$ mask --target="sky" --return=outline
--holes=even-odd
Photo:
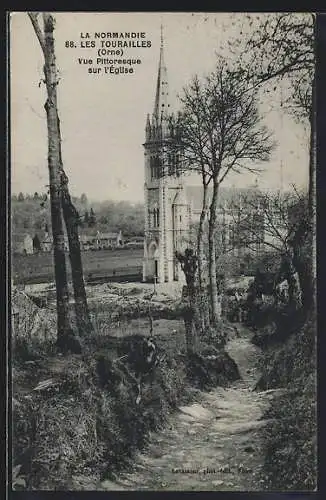
[[[58,106],[61,125],[63,162],[72,196],[79,196],[84,192],[91,200],[126,200],[137,202],[143,200],[145,123],[147,114],[153,112],[160,46],[160,26],[163,24],[165,60],[167,68],[172,109],[178,109],[178,95],[195,74],[202,75],[214,70],[217,53],[225,53],[225,39],[233,33],[222,28],[230,22],[230,15],[219,13],[156,13],[56,13],[55,42],[56,57],[60,78],[58,88]],[[11,187],[13,193],[45,192],[48,182],[46,117],[44,107],[47,93],[43,84],[43,55],[27,13],[12,13],[10,36],[11,134]],[[308,133],[303,126],[295,123],[291,117],[280,113],[279,108],[267,113],[266,122],[273,132],[277,147],[271,159],[257,179],[261,188],[285,189],[294,183],[299,187],[306,187],[308,180]],[[96,64],[101,41],[95,38],[95,32],[107,33],[116,32],[145,32],[144,42],[150,41],[150,47],[126,48],[122,58],[141,59],[133,74],[104,74],[104,67]],[[249,186],[255,182],[257,175],[247,174],[232,175],[225,180],[225,186]],[[96,42],[96,48],[81,48],[87,40]],[[88,73],[89,67],[102,67],[101,74]],[[190,184],[197,184],[201,181],[195,175],[186,180]],[[79,63],[78,58],[93,59],[93,65]],[[74,42],[75,47],[65,47],[67,41]],[[270,105],[266,101],[263,106],[265,113]],[[115,56],[101,56],[110,59]]]

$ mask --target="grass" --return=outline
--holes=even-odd
[[[82,252],[82,260],[85,277],[86,280],[91,278],[100,277],[104,275],[110,276],[127,274],[140,274],[142,267],[143,249],[121,249],[119,250],[108,250],[88,251]],[[29,282],[54,281],[53,260],[52,253],[42,253],[44,254],[20,255],[13,255],[12,260],[14,281],[20,283]]]
[[[16,363],[14,370],[14,383],[13,394],[14,398],[13,421],[14,448],[13,452],[14,466],[21,465],[20,474],[25,481],[27,489],[73,489],[72,481],[74,476],[89,474],[98,482],[128,464],[135,450],[145,445],[147,433],[163,424],[168,414],[185,394],[185,370],[169,354],[156,370],[154,381],[144,383],[141,405],[136,405],[136,391],[127,379],[123,378],[116,384],[103,386],[97,367],[98,356],[104,352],[108,363],[117,356],[114,349],[107,350],[103,342],[101,348],[81,356],[53,357],[31,363]],[[39,391],[33,390],[41,380],[51,380],[51,385],[46,389]]]
[[[282,387],[287,389],[286,394],[275,396],[272,405],[264,417],[272,419],[272,424],[265,428],[263,435],[263,441],[266,453],[266,457],[262,473],[266,490],[292,490],[303,491],[315,489],[317,478],[317,419],[316,400],[317,396],[316,379],[317,378],[315,333],[316,325],[315,318],[310,317],[301,328],[284,341],[272,344],[265,348],[261,366],[262,372],[262,377],[258,385],[261,390]]]
[[[119,357],[119,338],[127,339],[131,334],[149,334],[149,322],[144,318],[112,322],[110,311],[95,303],[93,307],[93,314],[98,320],[96,333],[86,347],[82,355],[58,356],[54,348],[55,335],[45,338],[43,334],[28,336],[29,327],[16,329],[13,357],[13,464],[15,472],[14,483],[15,489],[71,490],[82,489],[98,489],[102,480],[114,477],[115,472],[131,464],[135,451],[146,445],[149,432],[163,426],[170,412],[174,411],[178,404],[189,404],[194,394],[187,371],[184,328],[182,319],[155,319],[153,324],[155,338],[163,358],[156,369],[154,376],[142,383],[142,399],[140,405],[136,405],[136,388],[118,367],[110,372],[113,360]],[[220,358],[218,362],[218,375],[212,380],[206,380],[205,384],[226,384],[229,376],[223,377],[223,363],[228,366],[229,360]],[[16,307],[25,308],[25,322],[29,319],[36,306],[22,293],[21,301],[15,300]],[[99,368],[101,358],[112,377],[107,378]],[[48,381],[45,387],[35,390],[41,381]],[[207,366],[205,370],[216,370],[215,366]],[[50,314],[45,308],[42,313],[46,317]],[[234,377],[234,365],[230,373]]]

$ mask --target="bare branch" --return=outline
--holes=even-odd
[[[45,53],[45,40],[44,35],[40,27],[38,20],[38,13],[32,12],[28,12],[28,15],[30,19],[37,37],[41,47],[44,55]]]

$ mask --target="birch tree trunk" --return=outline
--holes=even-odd
[[[200,320],[198,315],[197,302],[196,294],[194,284],[188,284],[187,287],[188,291],[189,309],[189,316],[186,314],[185,318],[187,352],[196,352],[198,347],[198,336],[201,332],[201,325]]]
[[[219,184],[214,180],[213,188],[213,192],[212,199],[210,207],[209,230],[209,287],[211,308],[212,320],[213,325],[215,326],[219,323],[220,319],[220,310],[218,302],[218,292],[216,272],[216,257],[215,252],[216,246],[215,242],[216,222],[216,218],[218,190]]]
[[[203,201],[202,208],[200,216],[198,231],[197,238],[197,244],[198,266],[198,279],[200,290],[204,287],[205,280],[204,275],[204,240],[203,242],[204,234],[204,226],[206,218],[207,213],[208,193],[208,186],[203,183]]]
[[[50,192],[51,216],[53,239],[53,244],[57,309],[57,343],[62,346],[66,344],[64,338],[71,332],[71,320],[69,308],[69,298],[65,251],[64,248],[64,233],[61,200],[60,150],[60,141],[57,117],[57,73],[54,46],[54,39],[53,35],[54,27],[54,17],[47,13],[43,13],[44,36],[36,18],[37,14],[28,14],[40,43],[44,56],[44,68],[45,82],[47,90],[47,99],[45,104],[45,108],[47,117],[48,141],[48,161]]]
[[[207,293],[207,283],[206,276],[204,276],[204,227],[206,220],[207,216],[208,202],[208,186],[203,180],[203,197],[202,212],[201,210],[197,239],[198,270],[198,279],[199,291],[198,295],[197,300],[199,304],[199,313],[201,318],[203,331],[207,330],[210,326],[209,315],[209,310],[207,300],[208,300]]]

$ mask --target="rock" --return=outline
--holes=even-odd
[[[179,410],[183,413],[192,417],[199,420],[208,420],[212,418],[213,416],[212,412],[206,409],[202,406],[197,403],[194,404],[190,406],[187,406],[179,407]]]
[[[196,431],[193,429],[188,429],[187,432],[188,435],[196,435]]]

